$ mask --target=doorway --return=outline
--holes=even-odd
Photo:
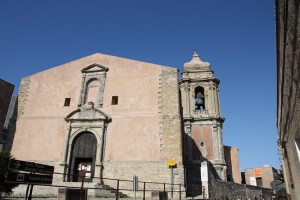
[[[95,162],[96,154],[96,145],[97,143],[96,138],[93,133],[89,132],[84,132],[80,134],[74,139],[72,146],[72,147],[69,172],[69,176],[68,181],[76,182],[80,182],[83,180],[83,176],[85,182],[92,182],[94,175]]]
[[[262,178],[260,177],[256,177],[256,183],[258,187],[263,187],[263,185]]]
[[[86,182],[91,182],[92,180],[92,169],[93,159],[91,158],[75,158],[75,164],[76,168],[74,172],[74,176],[75,182],[80,182],[84,179],[82,178],[85,177],[84,180]]]

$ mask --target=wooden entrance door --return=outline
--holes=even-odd
[[[69,181],[71,181],[75,182],[82,181],[82,177],[85,172],[86,177],[85,180],[91,182],[94,175],[95,162],[96,154],[96,138],[93,133],[87,132],[83,132],[75,138],[75,139],[72,146],[72,150],[70,164],[70,172]]]

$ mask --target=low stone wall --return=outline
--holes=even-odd
[[[112,187],[117,188],[117,180],[108,180],[104,178],[128,180],[130,181],[119,181],[119,187],[122,193],[127,195],[133,198],[133,194],[132,190],[133,186],[132,180],[134,175],[138,176],[139,185],[139,191],[136,196],[141,197],[143,194],[144,182],[146,182],[145,185],[146,190],[148,190],[146,193],[146,197],[151,197],[151,190],[162,191],[164,190],[164,184],[154,184],[157,183],[166,183],[165,188],[166,191],[171,191],[170,183],[171,181],[171,171],[164,161],[122,161],[104,161],[104,167],[103,172],[104,184],[108,185]],[[184,197],[185,195],[184,180],[184,170],[183,165],[179,165],[173,169],[173,176],[174,184],[182,184],[181,185],[181,196]],[[172,189],[178,191],[180,190],[178,185],[177,185]],[[179,197],[179,192],[174,192],[174,197]]]
[[[143,197],[144,181],[146,190],[145,195],[147,198],[151,197],[152,190],[160,191],[164,191],[164,182],[166,191],[171,191],[170,183],[171,181],[171,171],[164,161],[105,161],[103,164],[103,184],[110,186],[111,187],[104,187],[109,191],[117,188],[117,180],[110,180],[113,179],[119,179],[119,187],[123,197],[134,197],[133,188],[133,175],[138,176],[139,185],[139,190],[137,193],[137,197]],[[75,187],[81,187],[81,182],[63,182],[63,174],[54,174],[53,178],[53,182],[51,186],[41,186],[35,185],[32,193],[33,197],[56,197],[58,193],[58,188]],[[182,184],[180,189],[178,185],[174,186],[173,191],[177,191],[181,190],[181,197],[185,197],[184,178],[184,170],[183,165],[178,165],[173,171],[173,176],[174,184]],[[88,188],[88,196],[95,196],[96,190],[100,189],[99,183],[101,182],[99,178],[94,178],[93,183],[84,183],[84,187]],[[13,189],[13,193],[9,198],[20,198],[25,196],[27,185],[23,184]],[[59,161],[48,162],[36,161],[31,161],[38,163],[55,166],[55,172],[63,173],[63,166],[59,166]],[[172,197],[179,197],[179,192],[174,192]],[[171,197],[171,193],[169,192],[169,197]],[[162,184],[156,184],[153,182],[160,183]]]
[[[272,195],[272,191],[273,190],[254,186],[240,184],[229,182],[224,182],[220,180],[215,180],[211,174],[211,179],[209,183],[209,199],[212,200],[226,199],[227,200],[249,200],[247,199],[254,200],[262,200],[260,199],[267,200],[271,200],[272,198],[271,193]]]
[[[46,186],[39,186],[35,185],[33,188],[32,192],[32,196],[36,198],[55,198],[57,195],[58,188],[54,187]],[[17,187],[13,189],[13,193],[9,196],[5,196],[6,198],[11,199],[24,198],[26,195],[27,184],[22,184]]]

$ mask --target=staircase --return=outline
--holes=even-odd
[[[83,190],[83,191],[81,189],[81,183],[79,182],[65,182],[58,184],[65,186],[65,189],[60,191],[58,195],[58,196],[62,197],[57,199],[64,200],[80,200],[81,195],[86,196],[87,196],[87,199],[100,199],[104,198],[109,199],[116,199],[116,193],[117,191],[113,188],[107,185],[96,183],[84,183]],[[118,194],[119,198],[123,195],[120,191]],[[83,194],[81,193],[84,192],[85,193]]]
[[[100,184],[98,184],[96,188],[98,188],[94,190],[95,192],[95,197],[107,198],[114,197],[115,199],[117,191],[112,187],[108,185]],[[118,192],[119,197],[123,195],[119,190],[119,194]]]

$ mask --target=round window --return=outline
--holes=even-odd
[[[204,142],[200,142],[200,147],[203,147],[201,148],[205,147],[205,143]]]

